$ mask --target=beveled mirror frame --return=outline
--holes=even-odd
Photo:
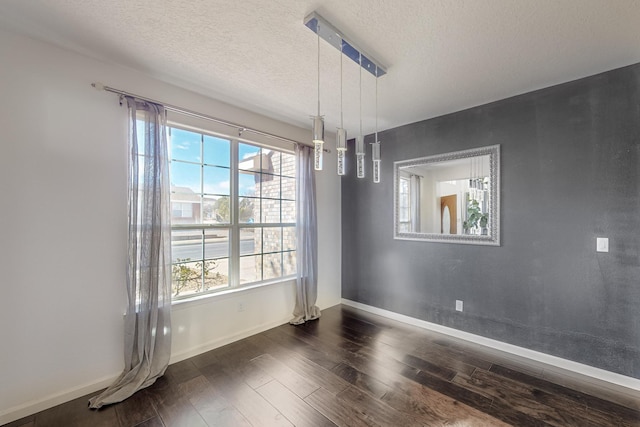
[[[432,242],[500,246],[500,145],[494,145],[460,151],[394,162],[394,238],[404,240],[414,240]],[[490,195],[489,208],[489,235],[451,235],[432,233],[410,232],[400,232],[398,219],[399,211],[399,192],[400,172],[402,168],[417,166],[429,165],[445,161],[469,158],[489,155],[489,175],[490,179],[489,188]]]

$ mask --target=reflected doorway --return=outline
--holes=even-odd
[[[441,199],[441,234],[457,234],[457,195],[453,194],[454,195],[442,196]]]

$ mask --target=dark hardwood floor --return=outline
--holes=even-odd
[[[472,344],[396,322],[345,306],[336,306],[322,312],[321,319],[298,327],[284,325],[170,366],[163,378],[126,401],[97,411],[88,409],[86,396],[8,424],[12,426],[120,426],[124,427],[189,426],[403,426],[640,426],[640,406],[638,395],[609,387],[604,384]]]

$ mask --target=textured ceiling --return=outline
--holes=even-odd
[[[0,5],[0,26],[44,40],[108,61],[131,67],[172,83],[296,125],[309,126],[317,107],[317,40],[315,34],[303,25],[303,17],[315,10],[343,32],[345,36],[386,66],[389,73],[378,81],[378,129],[387,129],[627,65],[640,61],[640,0],[314,0],[238,0],[234,1],[152,0],[1,0]],[[328,130],[336,128],[340,119],[340,53],[321,40],[321,113],[326,116]],[[359,131],[359,68],[354,62],[344,60],[344,121],[351,137]],[[365,133],[375,130],[375,77],[363,72],[362,116]]]

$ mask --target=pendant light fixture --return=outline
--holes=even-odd
[[[343,44],[341,41],[340,58],[340,128],[337,129],[336,143],[337,157],[337,173],[341,176],[345,175],[345,157],[347,149],[347,132],[344,128],[343,119]]]
[[[377,79],[386,74],[386,70],[369,55],[364,53],[360,48],[346,39],[343,34],[316,12],[312,12],[304,18],[304,24],[318,35],[318,110],[317,115],[312,117],[313,123],[312,127],[314,150],[314,168],[322,171],[322,162],[324,138],[324,121],[320,113],[320,37],[341,52],[340,75],[340,107],[341,111],[340,126],[337,130],[336,141],[337,161],[337,169],[338,175],[344,175],[346,171],[347,132],[344,128],[343,119],[343,60],[342,55],[346,56],[359,65],[360,113],[360,129],[355,143],[356,165],[356,174],[358,178],[365,178],[365,157],[366,153],[362,125],[362,73],[363,69],[376,77],[376,126],[375,139],[372,145],[374,176],[374,182],[380,182],[380,143],[377,138]]]
[[[374,183],[380,183],[380,165],[381,161],[380,150],[380,142],[378,139],[378,80],[376,77],[375,86],[375,132],[374,143],[372,144],[373,180]]]
[[[317,115],[313,117],[313,126],[312,126],[314,150],[314,169],[319,171],[323,169],[323,155],[324,133],[324,120],[320,113],[320,25],[318,22],[317,27],[317,64],[318,76],[317,85],[318,89],[317,100],[317,104],[318,108]]]

